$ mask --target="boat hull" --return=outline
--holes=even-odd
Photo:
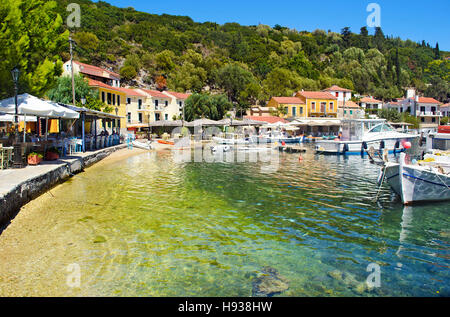
[[[132,144],[134,147],[146,150],[151,150],[152,148],[153,147],[149,144],[144,143],[136,141],[133,141]]]
[[[296,144],[303,143],[304,137],[288,138],[283,138],[271,137],[273,138],[265,137],[251,137],[250,139],[250,143],[257,143],[261,144],[274,143],[279,143],[292,144]]]
[[[441,201],[450,200],[450,177],[431,170],[427,170],[423,167],[401,164],[400,173],[401,196],[403,203],[407,205],[418,202],[437,201]]]
[[[387,163],[387,165],[381,169],[383,173],[384,171],[384,175],[381,176],[384,177],[384,181],[386,181],[397,195],[401,196],[401,192],[400,177],[399,179],[400,174],[399,170],[401,166],[397,163]]]
[[[365,155],[368,148],[372,147],[377,150],[381,150],[385,149],[388,150],[389,154],[398,153],[404,151],[401,141],[406,140],[404,138],[400,139],[383,139],[371,141],[328,141],[324,140],[316,141],[316,154],[341,155]]]

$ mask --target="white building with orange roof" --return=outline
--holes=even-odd
[[[174,120],[172,119],[178,120],[179,118],[184,119],[184,111],[186,100],[192,95],[189,93],[182,93],[170,91],[163,91],[163,95],[164,94],[170,97],[171,97],[171,105],[170,103],[169,108],[167,111],[169,118],[169,120]]]
[[[437,100],[433,98],[427,97],[416,96],[413,98],[401,98],[394,102],[387,103],[385,106],[388,109],[394,109],[401,113],[408,113],[418,118],[419,118],[420,132],[432,132],[436,131],[439,125],[440,119],[443,115],[441,111],[441,103]]]
[[[440,110],[441,108],[442,116],[450,117],[450,103],[446,103],[448,104],[441,105]]]
[[[337,100],[341,102],[351,100],[352,96],[352,90],[340,87],[336,85],[334,85],[322,91],[327,92],[328,92],[337,98]]]
[[[373,115],[377,115],[378,111],[383,109],[383,102],[374,98],[371,96],[365,96],[360,99],[358,103],[360,107],[364,110],[366,114]]]
[[[106,84],[113,87],[120,87],[120,75],[114,72],[95,66],[83,63],[77,61],[73,61],[74,75],[81,74],[88,78],[105,83]],[[69,61],[63,64],[63,75],[67,76],[71,76],[71,62]]]

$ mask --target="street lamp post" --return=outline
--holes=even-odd
[[[12,78],[14,83],[15,95],[15,119],[14,130],[15,134],[14,149],[14,159],[13,166],[16,168],[22,168],[23,166],[22,155],[22,147],[19,140],[19,135],[18,130],[19,126],[18,109],[18,84],[20,73],[20,69],[19,71],[18,67],[14,67],[12,71],[11,70]]]
[[[14,68],[11,72],[14,84],[15,94],[15,133],[16,131],[17,132],[19,120],[18,119],[18,83],[20,72],[21,71],[17,68],[19,67],[14,67]],[[16,133],[16,144],[18,141],[18,137],[17,139],[18,134]]]

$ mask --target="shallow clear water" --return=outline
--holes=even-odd
[[[251,296],[253,279],[267,266],[274,268],[288,281],[289,289],[277,296],[450,296],[450,252],[449,203],[432,204],[414,207],[403,207],[387,186],[383,186],[376,203],[378,168],[360,157],[340,158],[305,154],[302,163],[295,154],[280,154],[280,169],[274,174],[261,173],[261,163],[175,163],[170,152],[142,154],[117,162],[95,166],[55,189],[40,207],[33,207],[33,214],[41,223],[32,231],[44,242],[27,254],[25,264],[15,272],[20,278],[15,294],[29,294],[30,284],[39,295],[173,296]],[[81,267],[81,288],[69,289],[65,284],[64,266],[75,262]],[[366,268],[371,262],[381,266],[381,287],[370,291],[360,287],[369,275]],[[336,272],[347,274],[345,279],[336,278]]]

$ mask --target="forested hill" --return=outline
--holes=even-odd
[[[221,25],[214,23],[197,23],[188,17],[150,14],[136,11],[132,8],[119,8],[104,2],[94,3],[88,0],[78,0],[82,11],[81,28],[75,31],[74,37],[78,44],[76,52],[78,58],[82,61],[111,68],[122,75],[125,83],[155,85],[158,76],[164,75],[171,90],[198,92],[208,90],[220,90],[226,92],[232,101],[244,107],[257,102],[263,103],[271,96],[290,95],[297,90],[323,89],[334,84],[351,89],[360,94],[369,94],[385,100],[402,96],[404,92],[402,87],[413,86],[428,96],[444,101],[450,99],[450,61],[445,58],[449,54],[439,50],[438,43],[416,42],[388,36],[379,27],[372,36],[364,26],[359,30],[342,29],[341,33],[319,30],[311,32],[293,30],[279,25],[271,27],[265,25],[251,26],[242,26],[236,23]],[[73,0],[58,0],[58,11],[65,21],[68,14],[66,7]]]

